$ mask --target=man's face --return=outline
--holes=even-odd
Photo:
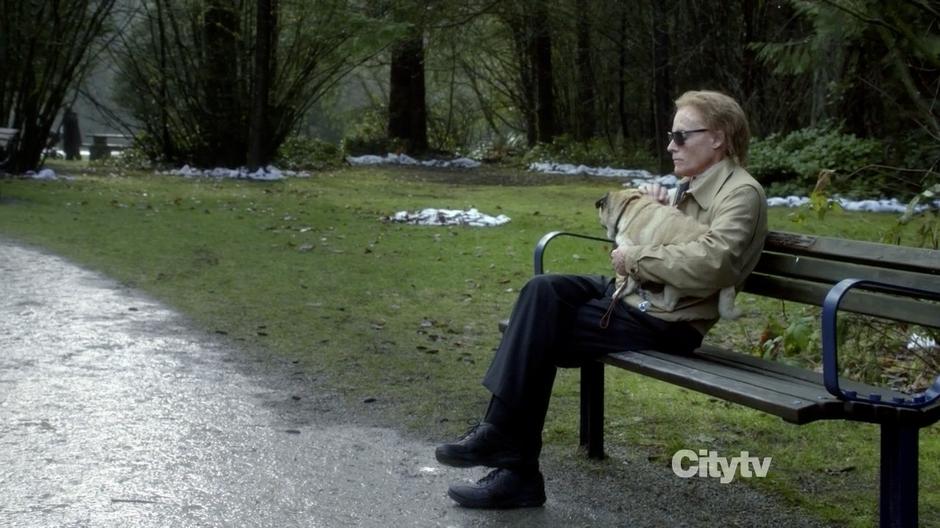
[[[708,129],[701,115],[693,106],[683,106],[678,109],[674,118],[672,130],[674,135],[679,132],[706,130],[689,134],[683,134],[684,141],[678,141],[674,136],[667,147],[667,151],[671,153],[674,164],[674,171],[677,176],[684,177],[693,177],[701,174],[711,166],[721,160],[724,155],[722,136],[721,132]],[[678,142],[684,143],[679,146]]]

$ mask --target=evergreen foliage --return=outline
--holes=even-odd
[[[853,174],[866,167],[882,162],[883,148],[879,141],[872,139],[864,139],[843,132],[830,121],[819,126],[797,130],[787,134],[772,134],[761,140],[754,140],[750,149],[749,171],[765,186],[785,182],[791,185],[796,194],[807,195],[813,188],[821,172],[825,170],[832,171],[839,175]]]
[[[41,4],[4,1],[0,51],[8,75],[0,82],[0,114],[8,125],[30,129],[31,149],[50,131],[62,97],[30,103],[21,84],[30,78],[43,85],[53,62],[36,55],[28,62],[22,51],[49,41],[60,45],[61,56],[90,57],[117,65],[116,99],[131,115],[121,128],[133,131],[151,158],[206,166],[268,163],[288,137],[325,131],[350,154],[419,150],[434,152],[487,152],[488,159],[500,159],[518,147],[518,137],[534,151],[527,157],[566,156],[553,161],[643,163],[634,167],[669,171],[662,159],[673,99],[688,89],[718,89],[741,101],[751,120],[752,134],[761,139],[753,166],[769,184],[788,179],[797,187],[811,186],[818,170],[825,167],[874,190],[916,192],[935,181],[940,153],[940,8],[925,0],[882,2],[875,0],[750,0],[732,3],[596,0],[467,0],[379,0],[362,3],[345,0],[146,0],[99,19],[96,36],[114,29],[110,56],[94,55],[94,46],[48,35],[23,21],[47,16],[27,11]],[[81,68],[65,69],[74,85],[81,82]]]

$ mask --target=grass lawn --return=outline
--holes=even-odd
[[[497,322],[508,315],[520,287],[530,275],[532,246],[543,233],[557,229],[602,234],[592,205],[599,196],[618,185],[610,181],[539,176],[487,168],[468,173],[395,168],[343,169],[275,183],[200,180],[102,169],[77,173],[84,165],[62,164],[58,174],[76,173],[77,179],[65,181],[0,180],[0,235],[44,247],[149,293],[186,314],[201,327],[278,356],[296,360],[369,418],[407,429],[411,434],[437,440],[453,437],[482,415],[488,396],[479,383],[498,340]],[[625,372],[608,369],[607,445],[611,454],[640,451],[653,463],[668,466],[677,449],[712,449],[727,457],[746,450],[753,456],[774,458],[768,478],[746,481],[839,526],[873,526],[877,499],[878,429],[868,424],[829,422],[796,427],[769,416]],[[823,221],[792,222],[790,210],[771,210],[771,228],[874,240],[896,221],[893,215],[833,212]],[[469,209],[512,217],[512,222],[496,228],[422,227],[382,222],[383,215],[426,207]],[[921,431],[920,515],[924,526],[940,526],[940,451],[940,426]],[[560,373],[545,434],[548,445],[577,446],[577,371]],[[754,342],[769,319],[781,317],[782,306],[745,297],[738,300],[748,317],[715,327],[713,339],[740,346]],[[605,272],[609,249],[560,239],[546,261],[550,271]]]

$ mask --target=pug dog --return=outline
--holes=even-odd
[[[607,237],[615,241],[618,247],[637,245],[660,245],[695,241],[708,231],[708,226],[686,215],[674,207],[664,205],[637,189],[625,189],[608,193],[596,202],[601,225],[606,229]],[[680,298],[691,292],[684,292],[665,284],[661,292],[644,292],[648,301],[659,308],[670,311],[674,310]],[[736,292],[733,286],[719,289],[719,315],[726,319],[736,319],[741,316],[734,306]],[[618,288],[614,293],[615,300],[638,290],[638,282],[635,276],[618,277]]]

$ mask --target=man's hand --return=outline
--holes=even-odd
[[[669,194],[668,189],[657,183],[642,185],[638,188],[640,192],[644,193],[662,204],[667,205],[669,204]]]

